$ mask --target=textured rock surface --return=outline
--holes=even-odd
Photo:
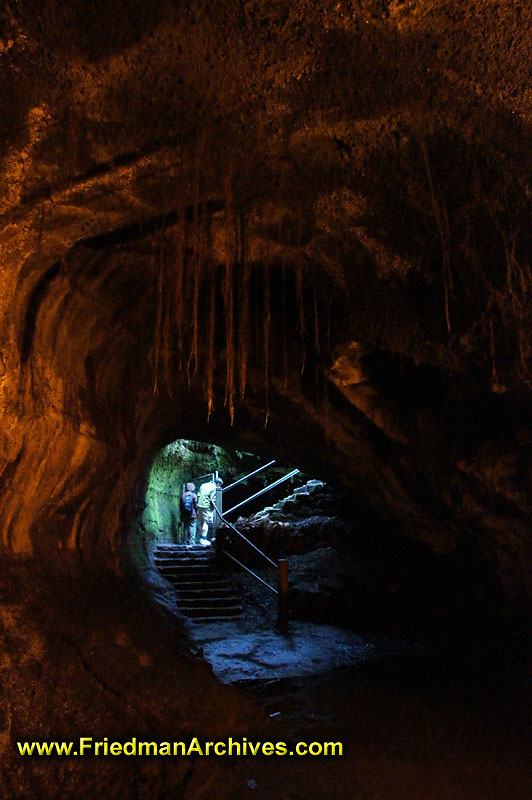
[[[133,484],[153,450],[176,432],[267,447],[354,489],[372,507],[439,552],[461,547],[483,553],[514,603],[532,592],[528,528],[530,471],[528,309],[528,71],[527,7],[509,10],[496,3],[470,3],[466,11],[449,2],[284,3],[274,11],[266,3],[175,5],[160,3],[148,23],[142,5],[113,4],[111,34],[99,26],[101,7],[48,1],[38,8],[7,6],[3,20],[4,83],[10,98],[2,143],[2,373],[3,543],[9,550],[50,552],[69,545],[112,552],[130,510]],[[187,225],[184,303],[192,306],[197,285],[200,344],[172,327],[171,306],[157,306],[157,286],[169,296],[179,267],[161,269],[162,251],[179,249],[181,223]],[[208,309],[202,299],[214,281],[222,285],[215,314],[235,317],[232,333],[218,325],[212,353],[205,342]],[[183,340],[182,368],[154,366],[154,329],[168,342]],[[249,278],[236,258],[230,277],[226,261],[233,234],[245,220],[246,257],[256,270]],[[239,370],[248,358],[247,390],[231,428],[224,404]],[[256,292],[264,287],[264,268],[270,277],[272,308],[228,295],[226,281]],[[204,398],[212,359],[222,363],[210,391],[216,407],[206,430]],[[300,314],[306,327],[306,369],[301,376]],[[239,331],[246,308],[260,328]],[[271,341],[267,376],[263,351],[267,332]],[[202,219],[209,217],[209,236],[202,238]],[[278,308],[283,284],[286,316]],[[335,310],[327,324],[326,303]],[[281,369],[285,342],[288,367]]]
[[[158,448],[181,435],[275,455],[356,494],[361,503],[411,540],[474,571],[496,616],[527,612],[532,599],[530,368],[530,229],[532,9],[526,4],[445,0],[373,0],[321,2],[124,2],[42,0],[40,4],[9,1],[0,12],[0,85],[4,106],[0,135],[0,537],[4,553],[34,558],[54,574],[73,549],[83,564],[123,571],[126,533],[141,504],[145,468]]]
[[[295,454],[294,460],[352,488],[374,509],[441,553],[461,547],[483,553],[513,603],[532,593],[528,490],[530,481],[528,298],[528,68],[527,7],[507,11],[497,3],[471,3],[466,11],[449,2],[285,3],[274,11],[265,3],[172,6],[162,2],[147,24],[143,8],[117,3],[111,12],[113,37],[99,26],[101,7],[48,1],[38,8],[7,6],[3,26],[4,82],[10,98],[2,147],[2,373],[3,543],[9,550],[53,552],[60,545],[113,550],[131,508],[132,486],[154,448],[178,431]],[[199,338],[188,339],[179,298],[197,310]],[[235,402],[237,380],[248,382],[231,428],[224,404]],[[262,291],[267,270],[271,305],[243,298],[240,290]],[[213,347],[206,343],[209,307],[235,329],[215,323]],[[167,343],[184,348],[179,362],[167,358]],[[221,285],[217,306],[204,299],[215,283]],[[216,404],[206,429],[205,391]],[[212,361],[222,362],[207,390]],[[235,253],[254,266],[250,276]],[[178,261],[180,242],[185,241],[185,261]],[[182,264],[183,287],[175,277]]]

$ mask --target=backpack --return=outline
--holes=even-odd
[[[194,506],[193,497],[193,493],[186,493],[182,498],[182,508],[187,516],[191,516]]]

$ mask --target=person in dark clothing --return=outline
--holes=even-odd
[[[194,483],[187,483],[180,502],[181,518],[184,529],[184,542],[189,546],[196,545],[197,512],[197,496],[195,493],[195,487]]]

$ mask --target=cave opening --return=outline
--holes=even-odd
[[[142,547],[150,552],[157,543],[187,544],[183,525],[186,515],[180,501],[188,483],[193,482],[196,496],[202,484],[219,477],[222,481],[222,486],[216,500],[218,510],[233,521],[237,519],[236,511],[240,511],[247,517],[251,517],[285,495],[291,494],[292,490],[307,479],[301,471],[276,460],[241,450],[225,448],[208,442],[180,438],[171,442],[159,450],[151,460],[145,485],[144,506],[137,523],[137,528],[142,538]],[[213,524],[217,528],[221,521],[214,516]],[[200,536],[199,531],[196,536],[196,543]]]
[[[375,654],[375,647],[360,635],[345,609],[338,611],[341,597],[355,570],[349,539],[353,532],[349,514],[353,507],[340,492],[322,481],[267,457],[182,438],[165,445],[152,459],[146,483],[144,503],[133,529],[132,545],[137,561],[149,574],[159,603],[183,623],[194,649],[199,647],[221,682],[242,684],[285,681],[328,672],[350,664],[363,663]],[[200,538],[199,526],[193,543],[188,538],[188,515],[182,501],[186,494],[201,499],[200,480],[209,486],[222,474],[225,482],[213,496],[216,506],[215,520],[209,545]],[[290,621],[286,628],[279,628],[280,560],[288,564],[287,598]],[[332,585],[340,592],[330,594]]]
[[[263,455],[188,439],[177,439],[162,447],[150,461],[140,510],[133,527],[131,550],[143,576],[148,578],[156,604],[180,622],[193,649],[200,650],[222,682],[247,684],[291,680],[385,658],[391,650],[401,659],[414,643],[424,648],[449,601],[449,574],[422,549],[408,548],[397,531],[363,509],[352,494]],[[202,540],[198,520],[194,542],[189,541],[183,494],[193,484],[196,499],[202,482],[210,482],[221,475],[225,484],[214,494],[217,509],[208,547]],[[289,626],[283,637],[277,629],[279,606],[278,560],[287,560]]]

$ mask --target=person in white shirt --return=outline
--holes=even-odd
[[[201,485],[198,493],[197,508],[198,523],[200,528],[201,533],[200,544],[204,546],[211,546],[212,535],[209,539],[209,528],[212,532],[212,526],[214,519],[214,505],[216,498],[216,491],[218,487],[223,485],[222,479],[218,477],[213,481],[207,482]]]

